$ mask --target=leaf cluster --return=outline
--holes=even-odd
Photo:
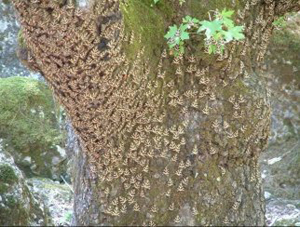
[[[169,40],[168,41],[169,48],[171,48],[171,49],[176,47],[179,50],[175,52],[177,53],[179,51],[181,54],[184,50],[184,40],[186,40],[190,38],[189,32],[187,31],[188,27],[188,24],[181,24],[178,28],[177,25],[170,26],[168,32],[164,37]]]
[[[279,28],[283,28],[287,26],[286,17],[284,16],[282,16],[277,19],[272,23],[275,27]]]
[[[233,10],[229,10],[223,9],[222,12],[215,11],[214,20],[206,20],[200,21],[199,19],[188,16],[184,17],[179,27],[176,25],[170,26],[168,31],[165,37],[167,40],[170,49],[178,48],[175,54],[179,54],[184,52],[184,41],[190,38],[190,33],[194,31],[198,34],[204,33],[208,51],[209,54],[213,53],[222,52],[225,48],[225,44],[230,42],[234,40],[240,40],[245,38],[243,33],[244,27],[242,26],[235,26],[234,22],[231,18],[234,12]]]

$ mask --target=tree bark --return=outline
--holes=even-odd
[[[300,1],[254,0],[250,1],[188,0],[181,7],[177,1],[161,0],[157,6],[150,7],[152,0],[129,0],[125,1],[111,0],[90,2],[89,8],[82,9],[75,7],[74,1],[13,0],[19,15],[27,48],[24,59],[30,67],[41,72],[66,110],[84,151],[80,159],[79,177],[76,183],[75,216],[77,225],[244,225],[265,225],[263,192],[257,158],[267,145],[270,120],[270,107],[263,79],[259,74],[258,66],[264,55],[273,27],[272,23],[276,17],[288,11],[300,9]],[[226,8],[235,9],[237,23],[245,25],[245,40],[228,45],[224,55],[210,56],[205,53],[203,37],[192,36],[183,55],[174,58],[165,50],[166,46],[163,36],[168,26],[174,23],[180,23],[183,16],[191,15],[204,20],[209,10]]]

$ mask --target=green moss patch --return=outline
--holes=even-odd
[[[0,183],[0,194],[2,194],[6,193],[9,187],[5,184]]]
[[[51,90],[42,82],[31,78],[21,77],[0,78],[0,138],[5,139],[3,144],[7,145],[6,150],[10,152],[20,152],[32,158],[37,165],[46,161],[41,155],[42,152],[49,151],[55,147],[55,145],[61,145],[64,140],[64,134],[60,133],[57,117],[60,110],[54,101]]]
[[[0,137],[5,139],[8,144],[21,151],[28,151],[32,149],[45,148],[55,144],[59,144],[61,142],[62,138],[57,128],[55,113],[55,104],[50,89],[45,84],[34,79],[21,77],[11,77],[9,78],[4,78],[0,79]]]
[[[134,60],[136,57],[136,53],[140,50],[145,46],[145,53],[147,57],[157,56],[161,54],[155,51],[160,51],[164,41],[164,36],[167,26],[165,23],[165,18],[172,15],[172,8],[166,0],[153,7],[153,0],[130,0],[125,3],[121,5],[122,13],[123,13],[126,30],[129,36],[133,30],[134,36],[134,42],[126,47],[125,45],[125,50],[129,59]],[[141,42],[139,42],[140,36],[141,38]]]
[[[3,164],[1,165],[0,166],[0,181],[1,185],[4,183],[6,183],[10,184],[16,182],[18,179],[12,167],[7,164]],[[5,190],[5,186],[4,185],[0,187],[3,190]]]

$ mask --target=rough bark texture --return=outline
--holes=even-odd
[[[255,69],[263,58],[273,27],[272,23],[276,17],[287,11],[299,9],[299,1],[254,0],[250,1],[188,0],[181,8],[177,1],[162,0],[157,7],[150,8],[151,0],[131,0],[123,1],[111,0],[91,2],[89,8],[79,9],[70,1],[15,0],[14,4],[19,14],[27,49],[23,54],[23,59],[31,68],[41,71],[53,89],[58,99],[67,111],[84,151],[81,165],[87,166],[76,183],[77,192],[75,211],[77,225],[99,224],[108,225],[263,225],[265,208],[257,159],[267,144],[269,131],[270,107],[263,79]],[[167,53],[163,37],[167,27],[173,23],[180,23],[182,16],[189,14],[204,20],[208,10],[221,9],[225,7],[235,9],[237,22],[246,26],[246,40],[228,45],[225,54],[221,56],[207,56],[202,38],[192,37],[184,55],[174,58]]]

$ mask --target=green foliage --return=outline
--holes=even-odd
[[[198,30],[197,32],[200,33],[201,31],[205,31],[205,34],[207,39],[211,39],[211,37],[214,37],[216,40],[219,36],[221,35],[219,35],[222,30],[222,21],[218,20],[210,21],[205,20],[200,22],[201,26]]]
[[[9,188],[6,184],[2,183],[0,183],[0,194],[3,194],[7,192]]]
[[[280,17],[273,22],[273,25],[279,28],[283,28],[287,26],[286,19],[286,17],[284,16],[282,16]]]
[[[168,44],[170,48],[174,48],[176,45],[179,49],[179,51],[181,54],[184,50],[184,40],[190,39],[189,38],[189,33],[187,32],[188,26],[187,24],[181,24],[179,28],[178,29],[177,25],[170,26],[169,29],[168,33],[164,36],[167,40],[168,38]]]
[[[56,109],[55,106],[51,91],[45,84],[34,79],[21,77],[0,78],[0,137],[11,147],[21,152],[40,150],[44,150],[51,147],[53,145],[60,144],[63,140],[63,136],[60,132],[57,123]]]
[[[222,33],[224,36],[225,41],[228,42],[232,41],[233,40],[237,40],[244,39],[244,34],[242,33],[244,28],[242,27],[244,26],[236,26],[231,28],[227,31],[222,31]]]
[[[10,166],[7,164],[3,164],[1,165],[0,166],[0,183],[3,184],[1,183],[6,183],[10,184],[15,182],[18,179],[14,171],[11,166]]]
[[[188,26],[188,28],[196,27],[200,22],[198,19],[190,17],[191,16],[185,16],[187,17],[183,18],[183,23],[186,23]]]
[[[235,11],[223,9],[222,12],[215,11],[214,15],[216,19],[212,20],[210,15],[210,20],[205,20],[201,21],[196,18],[193,18],[189,16],[183,17],[182,23],[179,28],[175,25],[169,27],[169,30],[165,36],[170,49],[175,49],[175,56],[184,52],[184,40],[190,39],[190,35],[196,28],[196,33],[200,35],[203,31],[205,35],[206,46],[208,54],[215,53],[222,53],[225,48],[225,44],[230,42],[234,40],[239,40],[244,39],[243,26],[235,26],[233,21],[231,18],[234,12]]]
[[[234,13],[234,11],[232,10],[228,10],[228,11],[225,9],[224,8],[220,14],[217,14],[217,15],[223,22],[226,27],[230,28],[234,27],[234,24],[232,20],[231,19],[231,18]]]

